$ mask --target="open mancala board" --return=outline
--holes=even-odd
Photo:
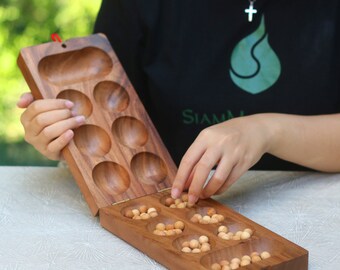
[[[93,214],[98,214],[103,227],[170,269],[258,269],[301,270],[308,269],[308,251],[252,221],[212,199],[200,200],[196,205],[188,207],[186,193],[178,200],[171,199],[169,189],[172,184],[177,169],[110,44],[104,34],[96,34],[85,37],[70,39],[63,43],[51,42],[22,49],[18,59],[18,64],[35,98],[51,99],[60,98],[71,100],[75,105],[72,109],[75,113],[86,117],[85,124],[74,130],[74,138],[63,151],[63,155]]]

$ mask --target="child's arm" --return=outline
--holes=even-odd
[[[340,114],[313,116],[306,116],[269,113],[236,118],[210,127],[202,131],[183,157],[173,185],[172,194],[176,199],[183,190],[189,188],[189,203],[195,203],[199,197],[208,197],[214,194],[223,192],[259,160],[264,153],[269,153],[285,160],[299,164],[316,170],[328,172],[340,172]],[[205,188],[204,185],[210,171],[218,163],[217,169]]]

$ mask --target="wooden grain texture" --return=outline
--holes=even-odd
[[[169,190],[163,190],[170,187],[176,173],[176,167],[130,82],[104,34],[97,34],[86,37],[67,40],[64,47],[59,43],[52,42],[22,49],[18,59],[18,64],[35,98],[53,99],[57,98],[70,99],[75,105],[72,111],[87,118],[85,125],[74,130],[75,134],[74,138],[67,147],[63,149],[63,155],[93,214],[100,212],[100,221],[103,227],[170,269],[210,269],[211,264],[226,259],[248,255],[254,251],[260,252],[267,251],[271,253],[272,257],[241,268],[244,269],[308,270],[308,252],[304,249],[213,200],[201,200],[194,208],[175,209],[164,206],[165,199],[169,197]],[[182,242],[202,235],[209,236],[212,250],[199,254],[186,254],[181,251]],[[220,224],[226,225],[234,231],[250,228],[255,232],[249,240],[223,240],[217,236],[217,229]],[[215,208],[219,214],[223,214],[226,218],[222,223],[202,225],[191,222],[190,218],[196,213],[203,213],[210,207]],[[171,236],[158,236],[152,233],[157,223],[162,222],[168,224],[180,220],[186,224],[182,234]],[[124,216],[126,210],[142,205],[156,208],[159,216],[146,220],[133,220]]]
[[[168,268],[178,270],[183,269],[210,269],[211,264],[218,262],[224,259],[230,260],[235,257],[241,257],[255,251],[259,252],[268,251],[273,255],[269,258],[240,268],[241,269],[264,269],[287,270],[303,270],[308,269],[308,251],[289,241],[212,199],[205,200],[201,200],[192,208],[177,209],[164,206],[162,198],[170,196],[169,190],[149,195],[112,206],[107,207],[100,209],[100,221],[102,226],[119,237]],[[181,251],[181,242],[201,235],[205,235],[209,237],[211,243],[212,249],[208,252],[196,254],[186,254]],[[202,212],[206,207],[211,207],[215,208],[218,214],[223,214],[226,218],[222,223],[214,224],[199,224],[191,222],[190,219],[195,212]],[[223,224],[228,226],[232,230],[236,231],[240,229],[250,228],[255,232],[250,239],[237,241],[233,240],[223,240],[217,236],[218,227]],[[157,217],[146,220],[134,220],[123,216],[126,209],[139,207],[137,206],[144,205],[148,207],[155,207],[159,214]],[[182,234],[171,236],[159,236],[152,233],[157,223],[172,223],[178,220],[185,222],[185,227]]]
[[[63,150],[63,154],[93,214],[97,214],[99,208],[110,205],[113,203],[150,194],[171,186],[176,171],[176,167],[131,84],[111,46],[103,34],[97,34],[86,37],[71,39],[65,42],[63,47],[60,43],[52,42],[22,49],[18,58],[18,64],[35,98],[53,99],[58,98],[68,99],[75,103],[73,111],[77,114],[86,116],[86,124],[74,130],[75,134],[74,138],[68,146]]]

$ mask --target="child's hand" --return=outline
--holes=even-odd
[[[72,129],[77,128],[85,122],[85,117],[81,115],[76,116],[71,110],[74,104],[70,101],[62,99],[54,99],[34,100],[33,96],[29,93],[25,93],[20,98],[17,104],[18,108],[27,108],[21,115],[21,122],[25,131],[25,140],[32,145],[41,153],[48,158],[54,160],[59,160],[61,157],[61,150],[67,145],[74,135]]]
[[[204,198],[209,197],[214,194],[222,192],[232,185],[239,177],[255,164],[268,149],[272,134],[271,130],[266,123],[266,116],[262,115],[254,115],[250,116],[237,118],[212,126],[203,130],[190,147],[182,158],[172,189],[172,197],[177,198],[184,189],[188,189],[189,197],[189,203],[193,204],[197,201],[199,197]],[[204,187],[208,175],[215,165],[217,165],[216,170],[208,184]]]

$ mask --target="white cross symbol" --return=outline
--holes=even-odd
[[[245,13],[248,13],[248,21],[251,22],[253,18],[253,14],[257,13],[257,10],[253,8],[253,2],[250,2],[249,8],[247,9],[245,9]]]

